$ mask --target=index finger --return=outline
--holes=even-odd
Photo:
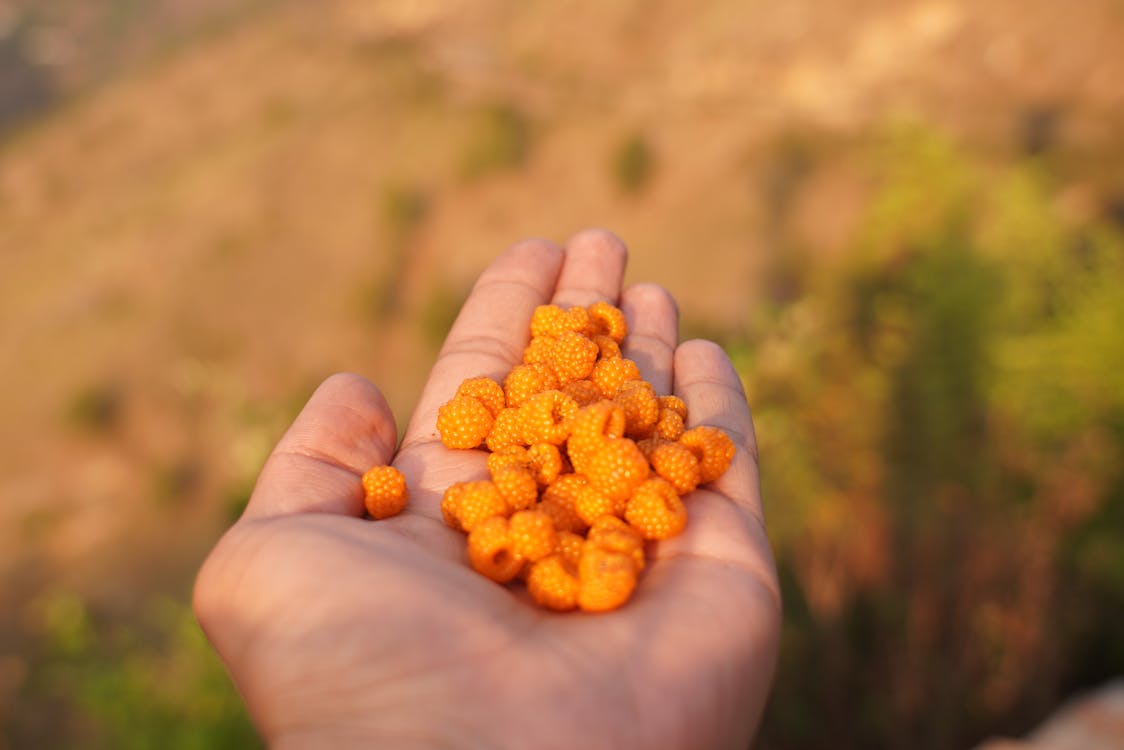
[[[435,425],[439,407],[453,396],[460,383],[467,377],[486,376],[501,381],[512,366],[520,361],[529,336],[529,323],[535,308],[549,300],[554,291],[563,262],[563,250],[544,240],[528,240],[515,245],[500,256],[481,274],[451,329],[423,390],[416,409],[405,432],[402,449],[439,440]]]

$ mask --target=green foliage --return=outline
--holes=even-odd
[[[50,703],[58,715],[49,730],[51,738],[36,738],[62,745],[115,749],[168,748],[172,750],[197,750],[262,746],[223,667],[200,630],[186,601],[166,598],[151,598],[131,624],[110,623],[95,615],[74,595],[58,592],[44,597],[39,604],[42,646],[41,658],[29,681],[32,702]]]
[[[1026,724],[1043,715],[1057,695],[1124,671],[1124,650],[1114,647],[1113,614],[1124,610],[1124,473],[1117,466],[1124,442],[1124,239],[1105,226],[1070,226],[1055,214],[1054,185],[1034,164],[984,169],[968,154],[931,131],[899,127],[872,149],[869,167],[877,191],[850,255],[808,267],[804,293],[752,318],[771,321],[741,365],[757,422],[768,516],[789,605],[781,674],[761,743],[768,747],[970,746],[1001,725]]]
[[[511,170],[522,166],[529,154],[531,145],[531,130],[529,120],[513,102],[501,101],[484,106],[470,117],[470,131],[461,162],[461,175],[468,180],[475,180],[497,172]]]
[[[633,194],[642,192],[649,184],[655,169],[655,153],[643,134],[635,133],[619,144],[613,153],[612,164],[612,175],[617,186],[622,192]]]

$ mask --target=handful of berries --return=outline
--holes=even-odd
[[[490,479],[456,483],[447,489],[440,508],[447,525],[467,533],[468,559],[475,570],[501,584],[521,577],[535,602],[553,610],[603,611],[618,608],[630,598],[645,564],[644,541],[664,539],[680,534],[688,519],[682,496],[724,474],[736,452],[732,440],[718,428],[703,426],[686,429],[687,407],[677,396],[657,394],[651,384],[642,380],[636,363],[620,354],[627,330],[622,311],[603,301],[588,307],[539,306],[531,319],[531,338],[520,363],[499,383],[487,377],[468,378],[438,411],[437,426],[444,446],[455,449],[487,448]],[[388,467],[374,467],[364,478],[370,515],[383,518],[394,502],[375,492],[396,483],[384,476]]]

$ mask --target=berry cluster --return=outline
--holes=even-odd
[[[642,378],[635,362],[622,356],[620,347],[628,330],[621,310],[601,301],[587,307],[538,306],[531,321],[531,338],[520,363],[500,383],[485,377],[469,378],[438,411],[437,428],[444,446],[455,449],[487,448],[490,479],[455,483],[445,492],[440,510],[447,524],[468,534],[468,559],[475,570],[500,583],[522,578],[535,602],[554,610],[604,611],[619,607],[630,598],[645,563],[644,541],[665,539],[682,532],[688,516],[681,497],[724,474],[734,456],[734,443],[716,427],[685,428],[687,409],[681,398],[660,395]]]

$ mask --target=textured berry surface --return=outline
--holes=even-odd
[[[590,525],[603,516],[608,515],[622,516],[625,506],[626,500],[610,498],[607,494],[588,484],[578,491],[574,503],[574,510],[586,525]]]
[[[467,482],[456,483],[446,490],[442,503],[442,513],[447,523],[452,520],[451,526],[469,532],[480,522],[494,516],[507,516],[510,512],[510,508],[494,484],[486,479]]]
[[[577,602],[581,609],[592,612],[606,611],[618,608],[628,600],[636,586],[638,572],[632,559],[629,555],[609,550],[587,542],[583,550],[579,565],[579,586]]]
[[[505,407],[505,394],[499,383],[488,377],[475,377],[464,380],[456,392],[456,396],[468,396],[478,399],[488,410],[494,418]]]
[[[396,515],[404,509],[408,501],[409,495],[404,476],[392,466],[374,466],[365,473],[361,480],[365,495],[365,505],[368,513],[375,519],[383,519]]]
[[[586,546],[592,544],[611,551],[624,554],[630,557],[637,572],[643,570],[645,565],[644,540],[638,531],[630,526],[627,522],[615,516],[606,515],[596,520],[591,526],[588,532]]]
[[[532,565],[528,574],[526,581],[528,591],[534,601],[541,606],[557,611],[569,611],[577,607],[580,584],[577,564],[568,562],[562,554],[556,553],[543,558]]]
[[[581,474],[570,473],[561,476],[543,491],[540,502],[537,508],[550,516],[557,530],[573,532],[584,532],[588,525],[576,512],[577,498],[588,485],[588,480]]]
[[[529,467],[525,466],[502,466],[491,472],[491,480],[509,507],[514,510],[524,510],[533,506],[538,501],[538,485]]]
[[[589,377],[594,367],[599,351],[597,345],[583,334],[572,331],[565,331],[555,339],[550,363],[562,384]]]
[[[675,410],[668,408],[661,407],[658,420],[651,430],[651,434],[665,440],[674,441],[678,440],[685,430],[684,418]]]
[[[513,552],[522,559],[533,562],[554,553],[558,543],[557,536],[553,522],[549,515],[538,510],[524,510],[514,513],[509,520],[509,531],[511,538]]]
[[[561,390],[576,401],[580,407],[588,406],[602,400],[601,392],[597,385],[587,379],[582,379],[569,382],[561,386]]]
[[[598,346],[599,354],[599,359],[609,359],[620,358],[622,355],[618,342],[606,335],[597,335],[592,338],[594,343]]]
[[[678,494],[683,495],[693,491],[699,483],[700,479],[699,461],[691,450],[679,443],[659,440],[646,454],[655,474],[672,485]]]
[[[530,363],[516,366],[507,376],[504,380],[503,386],[507,407],[519,407],[533,396],[544,391],[559,387],[559,382],[557,376],[549,365],[544,363]]]
[[[700,476],[699,483],[708,483],[722,476],[728,468],[735,454],[735,446],[731,439],[719,428],[707,426],[700,426],[684,432],[678,441],[696,454],[699,462]]]
[[[439,408],[436,425],[442,442],[446,447],[454,449],[468,449],[475,448],[485,441],[493,427],[494,421],[493,415],[479,399],[472,396],[457,396]]]
[[[653,388],[650,383],[640,380],[631,380],[623,383],[618,389],[613,399],[615,403],[621,407],[625,415],[626,426],[625,430],[627,436],[645,436],[649,434],[659,418],[660,409],[657,397]]]
[[[591,485],[613,501],[626,501],[635,488],[648,478],[650,471],[649,463],[635,443],[627,438],[606,439],[602,445],[590,459],[586,473]]]
[[[530,468],[535,479],[538,484],[545,487],[554,482],[563,472],[565,465],[560,449],[557,445],[550,443],[537,443],[532,445],[526,450],[530,460]]]
[[[646,539],[653,540],[667,539],[680,533],[687,523],[687,512],[679,495],[674,487],[665,480],[657,478],[646,481],[638,487],[629,500],[625,512],[625,520]]]
[[[639,380],[641,376],[638,367],[634,361],[623,357],[599,360],[588,377],[600,390],[603,398],[612,399],[621,385],[625,382],[631,380]]]
[[[530,397],[520,408],[520,418],[522,422],[522,437],[528,443],[546,443],[560,446],[569,436],[571,422],[579,408],[576,401],[559,390],[548,390]]]
[[[618,308],[606,302],[598,302],[588,307],[589,316],[595,333],[607,335],[618,343],[623,342],[627,332],[627,325],[623,312]]]
[[[505,583],[515,578],[523,567],[523,561],[514,552],[508,519],[501,516],[493,516],[476,525],[468,535],[467,552],[470,563],[475,570],[494,581]]]
[[[619,438],[624,435],[625,419],[623,410],[611,401],[604,400],[579,410],[572,421],[570,436],[568,442],[568,456],[576,471],[584,472],[595,454],[599,451],[607,439]]]
[[[521,447],[525,445],[522,427],[522,418],[517,408],[505,408],[495,419],[491,431],[487,434],[485,444],[492,453],[513,446]]]

